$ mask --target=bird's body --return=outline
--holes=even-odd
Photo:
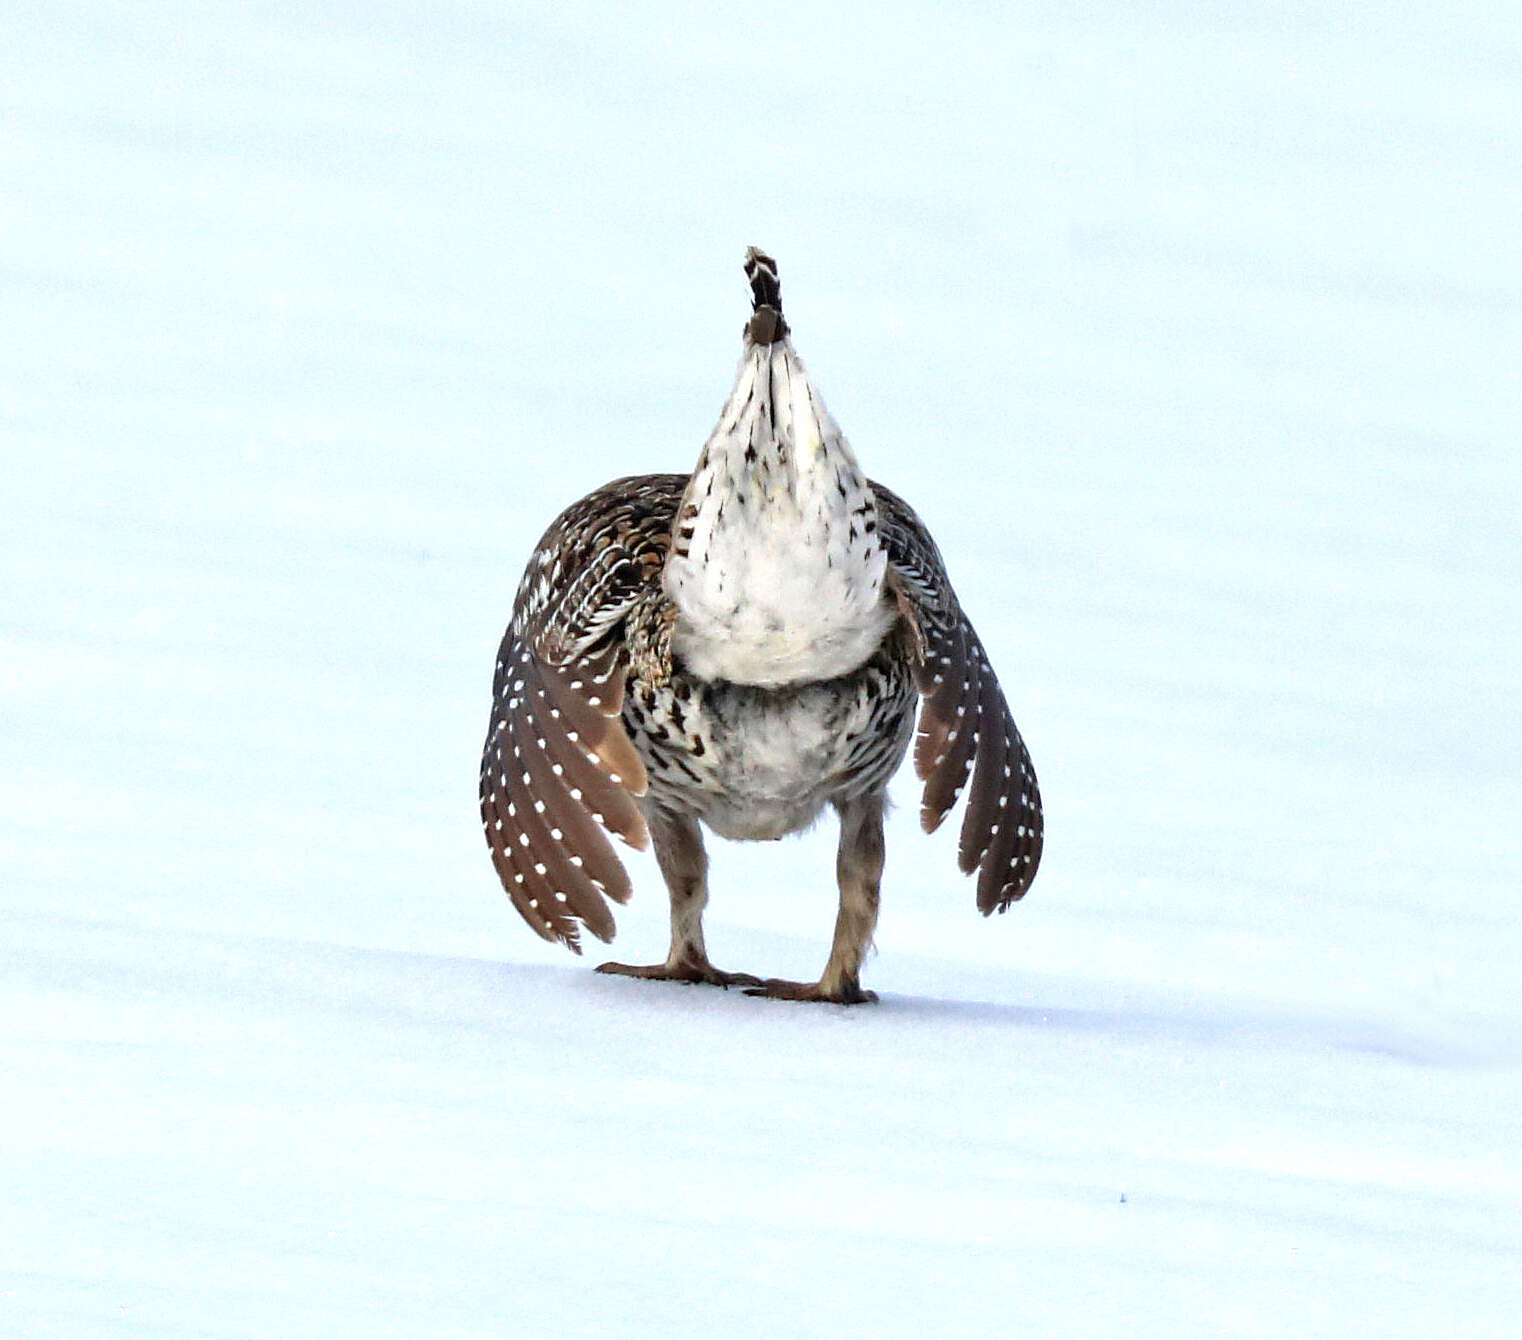
[[[632,674],[623,706],[622,722],[646,766],[650,787],[647,807],[683,811],[697,817],[720,836],[733,839],[777,839],[811,825],[826,805],[883,787],[902,761],[913,727],[916,693],[905,661],[874,648],[874,654],[837,677],[809,676],[778,685],[698,674],[675,652],[661,681]],[[674,482],[678,496],[687,479],[679,476],[656,476]],[[777,669],[775,658],[764,658],[768,673]],[[840,655],[833,647],[820,660]]]
[[[672,947],[664,965],[602,967],[631,975],[744,984],[764,994],[846,1002],[863,1000],[858,973],[876,921],[886,787],[907,752],[921,699],[916,768],[927,783],[922,818],[927,831],[941,821],[972,770],[973,790],[960,846],[963,870],[980,869],[979,907],[987,913],[1020,897],[1034,876],[1041,849],[1041,810],[1034,772],[976,636],[962,615],[933,542],[907,504],[863,475],[788,340],[773,263],[753,249],[746,259],[756,304],[736,385],[692,475],[644,475],[613,481],[567,509],[545,534],[528,565],[499,660],[481,778],[482,815],[498,871],[517,908],[540,934],[577,947],[577,922],[608,940],[614,927],[603,896],[628,898],[628,879],[595,822],[638,846],[649,833],[672,899]],[[818,984],[800,984],[720,972],[708,962],[700,928],[707,890],[700,822],[725,838],[775,839],[809,826],[828,805],[841,816],[840,913],[831,958]]]

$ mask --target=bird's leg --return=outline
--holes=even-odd
[[[831,955],[818,983],[801,983],[769,978],[748,993],[784,999],[853,1004],[876,1001],[876,994],[861,988],[859,978],[861,964],[869,947],[878,917],[880,886],[885,860],[883,822],[887,793],[881,792],[837,803],[841,826],[837,863],[840,903]]]
[[[707,856],[696,818],[653,810],[646,816],[657,861],[668,887],[671,903],[671,946],[666,962],[648,965],[631,965],[609,962],[598,966],[598,972],[650,979],[708,983],[722,986],[759,984],[760,979],[752,975],[720,971],[708,961],[702,928],[702,916],[707,900]]]

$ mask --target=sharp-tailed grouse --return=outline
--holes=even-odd
[[[737,381],[692,474],[638,475],[610,482],[567,509],[546,532],[528,563],[496,664],[491,717],[480,773],[481,812],[495,867],[516,908],[535,931],[579,951],[579,924],[606,942],[615,930],[607,899],[626,901],[631,885],[603,829],[642,849],[651,840],[671,897],[671,948],[666,962],[645,966],[604,963],[600,972],[746,987],[766,996],[851,1003],[872,999],[858,977],[877,920],[887,785],[914,739],[924,830],[935,830],[972,775],[958,858],[963,873],[978,871],[977,905],[985,915],[1022,897],[1035,876],[1042,849],[1042,808],[1033,766],[978,637],[960,608],[935,544],[912,508],[884,486],[868,480],[809,379],[783,321],[775,262],[751,248],[744,266],[754,295]],[[839,911],[831,954],[819,982],[804,984],[718,970],[707,959],[701,921],[708,895],[701,823],[728,839],[775,839],[809,826],[828,804],[839,813]]]

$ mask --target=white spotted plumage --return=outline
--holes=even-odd
[[[883,592],[889,563],[880,536],[875,498],[848,444],[812,385],[787,336],[767,345],[748,343],[733,392],[684,492],[673,549],[662,580],[677,613],[672,649],[699,678],[772,687],[831,679],[857,668],[873,654],[899,616]]]
[[[1040,860],[1043,832],[1036,776],[982,646],[960,608],[933,540],[907,503],[864,476],[791,345],[773,262],[753,249],[746,261],[756,304],[736,385],[692,475],[646,475],[617,480],[572,505],[548,530],[527,565],[496,666],[492,715],[481,771],[482,824],[504,887],[535,931],[579,949],[579,928],[609,940],[615,928],[606,900],[626,901],[629,882],[602,829],[638,846],[652,839],[672,897],[672,949],[665,964],[604,969],[639,976],[748,985],[767,994],[849,1002],[868,998],[857,978],[875,919],[886,785],[910,746],[919,701],[914,767],[925,784],[921,820],[927,831],[937,827],[971,779],[957,858],[964,872],[977,871],[980,911],[1004,910],[1028,889]],[[721,972],[708,963],[700,929],[707,874],[697,822],[736,838],[775,838],[811,823],[827,804],[841,813],[841,914],[830,960],[818,984],[789,983]]]

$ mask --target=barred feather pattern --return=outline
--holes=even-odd
[[[661,637],[674,613],[660,581],[675,519],[690,476],[667,474],[617,479],[568,508],[545,533],[527,566],[497,661],[492,712],[480,772],[481,817],[496,869],[515,907],[539,934],[580,952],[579,927],[607,942],[615,931],[607,900],[627,901],[631,885],[603,829],[642,849],[649,841],[641,806],[696,797],[713,787],[712,730],[683,724],[683,696],[698,720],[711,700],[708,686],[688,684]],[[877,697],[881,739],[854,739],[849,757],[863,787],[882,787],[907,747],[908,674],[922,699],[913,755],[924,790],[920,820],[926,832],[936,829],[972,779],[958,852],[963,873],[978,871],[977,904],[986,915],[1021,898],[1036,874],[1042,847],[1041,802],[1034,769],[977,635],[961,610],[935,544],[912,509],[889,490],[874,483],[884,543],[910,636],[889,638],[880,654],[841,683],[843,707]]]
[[[889,489],[873,483],[892,569],[918,626],[924,649],[914,660],[915,683],[923,696],[914,754],[916,773],[925,784],[920,823],[927,834],[938,828],[972,775],[972,783],[959,841],[959,867],[965,875],[978,870],[977,903],[984,915],[1004,911],[1026,893],[1036,875],[1045,838],[1041,798],[1034,767],[977,634],[961,609],[935,543],[912,508]]]
[[[645,805],[703,820],[718,835],[742,840],[775,839],[808,827],[826,806],[881,792],[902,763],[912,740],[917,693],[910,667],[887,640],[866,662],[841,676],[805,683],[771,687],[699,678],[677,660],[663,683],[651,683],[630,672],[623,721],[649,771],[650,788]]]
[[[668,548],[673,505],[659,476],[615,480],[568,508],[548,529],[528,562],[496,663],[492,713],[480,771],[480,813],[496,869],[517,910],[534,930],[579,952],[579,924],[604,941],[612,940],[615,925],[604,896],[623,903],[631,895],[629,880],[600,826],[638,849],[648,845],[648,830],[635,798],[645,793],[649,778],[621,723],[628,661],[622,623],[641,603],[661,600],[660,571]]]

